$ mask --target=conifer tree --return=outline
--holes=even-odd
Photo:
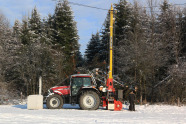
[[[67,0],[62,1],[64,2],[58,2],[57,6],[56,4],[55,12],[53,16],[54,21],[53,22],[53,34],[54,40],[53,44],[55,44],[57,48],[57,49],[62,50],[65,56],[65,61],[64,66],[66,67],[64,71],[65,71],[69,74],[73,73],[73,72],[75,68],[76,64],[75,56],[79,49],[79,46],[78,41],[79,37],[77,33],[76,23],[74,20],[73,13],[71,9]]]
[[[20,34],[21,34],[20,30],[21,26],[20,28],[20,24],[19,20],[15,20],[13,28],[13,36],[17,37],[15,38],[20,38]]]
[[[159,38],[164,47],[165,52],[164,57],[165,55],[164,59],[166,60],[166,63],[160,68],[162,72],[166,72],[161,74],[160,78],[161,77],[166,74],[172,78],[173,79],[169,80],[170,83],[165,87],[166,86],[159,87],[157,88],[160,90],[164,89],[165,90],[161,91],[159,95],[156,96],[160,98],[158,99],[162,99],[164,97],[169,97],[170,102],[171,100],[174,101],[175,99],[175,97],[182,97],[183,95],[184,90],[181,88],[184,87],[182,82],[185,82],[185,80],[183,76],[181,76],[185,73],[182,70],[182,69],[184,65],[184,57],[182,58],[181,56],[183,55],[181,51],[182,50],[182,46],[183,44],[181,42],[184,35],[182,33],[183,29],[182,26],[183,22],[181,18],[182,18],[182,14],[180,12],[176,13],[174,12],[175,10],[175,8],[168,3],[167,0],[164,0],[160,8],[161,12],[158,17],[158,26],[159,32],[158,32],[160,37]],[[166,96],[164,95],[166,92]]]
[[[44,39],[46,44],[52,45],[52,44],[54,40],[53,34],[53,30],[54,30],[52,26],[53,24],[53,18],[51,14],[48,14],[48,17],[45,19],[43,19],[42,28],[42,34],[43,32],[42,37],[43,35],[45,39]]]
[[[185,29],[186,25],[186,7],[184,10],[183,16],[184,15],[182,18],[181,27],[181,47],[182,45],[181,52],[182,56],[186,58],[186,27]]]
[[[164,1],[160,7],[161,12],[158,17],[158,23],[160,23],[156,26],[158,26],[158,32],[163,45],[164,45],[164,48],[166,52],[166,59],[168,59],[168,63],[166,64],[167,66],[169,62],[170,63],[174,63],[175,61],[175,59],[171,57],[173,55],[173,51],[172,47],[173,48],[172,44],[174,41],[170,39],[170,36],[173,36],[172,31],[173,27],[172,23],[171,25],[172,21],[170,21],[172,17],[173,11],[172,13],[171,6],[166,0],[164,0]]]
[[[31,18],[29,20],[29,27],[31,31],[34,31],[34,35],[37,34],[37,36],[40,32],[41,34],[41,21],[40,16],[38,12],[36,7],[34,7],[33,11],[32,9]]]
[[[124,39],[126,38],[126,33],[128,29],[128,26],[130,23],[129,19],[131,15],[131,7],[129,3],[125,0],[120,0],[118,4],[116,4],[115,9],[117,12],[115,16],[116,17],[115,20],[116,18],[115,23],[115,31],[116,43],[116,47],[118,43],[119,42]]]
[[[99,53],[100,55],[99,59],[101,62],[106,61],[107,64],[108,62],[109,49],[109,45],[110,33],[109,35],[110,28],[109,30],[110,24],[110,17],[108,13],[106,19],[104,23],[104,28],[101,33],[100,38],[101,36],[100,45],[100,49]]]
[[[131,7],[130,3],[129,3],[125,0],[120,0],[118,4],[115,5],[115,8],[117,12],[115,15],[115,24],[114,28],[115,32],[114,35],[115,38],[114,45],[114,74],[116,74],[117,76],[118,72],[119,67],[120,68],[118,64],[117,58],[122,56],[119,55],[118,48],[120,43],[123,44],[121,43],[125,44],[124,40],[128,39],[127,38],[127,33],[129,29],[130,31],[130,27],[129,26],[131,22],[130,22],[131,20],[130,19],[132,14],[131,13]]]
[[[87,48],[85,52],[86,60],[86,62],[90,64],[91,62],[91,64],[95,62],[93,62],[94,57],[97,57],[95,56],[99,57],[100,47],[100,37],[98,31],[95,36],[93,33],[92,36],[88,45],[87,44]]]
[[[80,51],[79,50],[76,54],[76,67],[82,67],[84,64],[84,59]]]
[[[5,81],[11,90],[12,87],[16,88],[13,90],[16,91],[18,87],[19,87],[21,83],[22,85],[22,81],[20,80],[19,73],[17,70],[19,63],[18,49],[20,48],[20,41],[16,38],[18,38],[19,26],[18,21],[16,21],[14,26],[13,27],[13,33],[9,26],[9,24],[5,17],[3,17],[0,13],[0,33],[1,31],[0,38],[0,51],[1,49],[0,60],[1,58],[0,66],[1,74],[0,72],[0,78],[2,78],[1,76],[3,76],[4,81]],[[1,67],[2,65],[2,69]]]
[[[21,41],[23,45],[28,45],[30,42],[30,35],[28,25],[28,21],[26,18],[22,20],[21,32],[20,37]]]

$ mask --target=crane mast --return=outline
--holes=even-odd
[[[113,86],[113,27],[114,21],[115,21],[113,17],[114,11],[112,4],[111,3],[110,16],[110,34],[109,53],[110,53],[109,56],[109,69],[107,81],[106,85],[107,87],[107,99],[106,97],[107,105],[107,109],[110,110],[121,110],[122,106],[122,103],[121,102],[116,100],[115,97],[115,88]]]
[[[109,72],[107,82],[108,91],[113,91],[113,78],[112,73],[113,75],[112,71],[113,73],[113,24],[114,20],[113,15],[113,7],[111,4],[110,17],[110,41],[109,45],[110,43],[109,50],[110,54],[109,55]]]

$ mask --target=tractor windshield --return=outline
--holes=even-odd
[[[90,86],[91,84],[91,78],[83,77],[76,77],[78,78],[73,78],[73,85],[80,86],[78,87],[85,86]]]

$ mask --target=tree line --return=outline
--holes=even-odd
[[[114,14],[115,18],[114,33],[114,75],[120,79],[126,86],[132,85],[138,87],[137,98],[140,102],[158,102],[175,103],[179,97],[183,102],[186,97],[186,27],[186,8],[182,7],[182,8],[169,3],[165,0],[160,4],[156,4],[156,1],[150,0],[147,2],[148,6],[147,7],[141,6],[138,2],[130,3],[125,0],[120,0],[119,3],[115,4],[115,10],[118,12]],[[97,67],[107,70],[107,68],[103,65],[108,65],[109,53],[109,12],[105,21],[103,30],[100,33],[92,34],[92,36],[85,52],[86,66],[91,69]],[[119,87],[122,89],[124,87]]]

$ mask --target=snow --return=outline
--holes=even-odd
[[[106,110],[103,108],[93,111],[84,110],[80,110],[80,109],[78,105],[73,106],[66,104],[64,105],[64,109],[54,110],[46,109],[46,105],[43,105],[45,109],[39,110],[27,110],[27,108],[26,104],[24,105],[0,105],[0,123],[16,123],[21,124],[19,123],[25,124],[34,123],[32,124],[40,123],[44,124],[51,123],[61,123],[59,124],[68,123],[79,123],[83,124],[88,123],[98,123],[103,124],[101,123],[110,124],[120,123],[151,124],[158,124],[156,123],[163,124],[186,124],[186,106],[178,107],[179,106],[159,105],[154,105],[142,106],[136,105],[136,111],[130,112],[132,111],[128,111],[128,106],[124,105],[124,109],[121,111],[112,111]]]

